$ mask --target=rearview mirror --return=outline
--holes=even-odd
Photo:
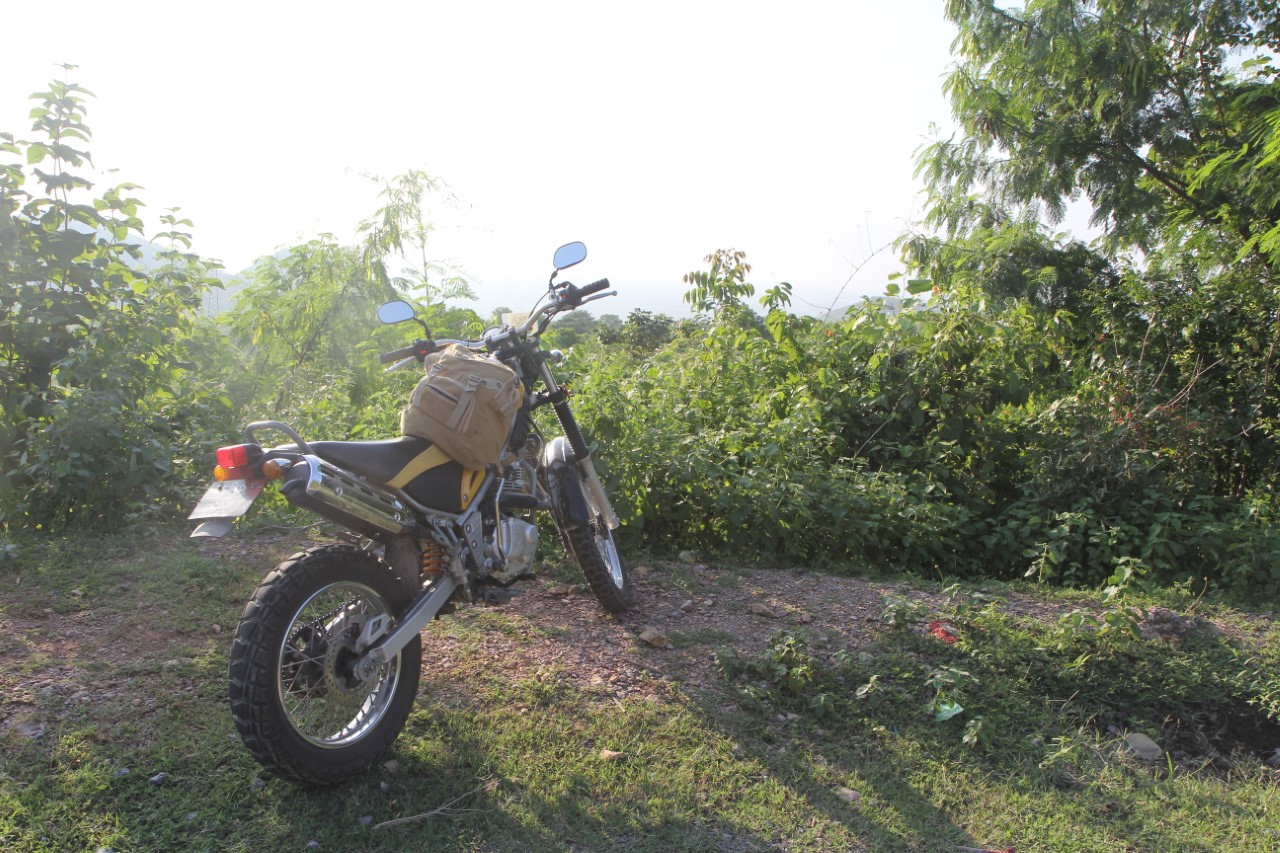
[[[377,315],[380,321],[385,324],[395,324],[415,319],[416,313],[412,306],[401,300],[397,300],[380,305],[377,310]]]
[[[553,265],[556,270],[563,270],[579,263],[587,257],[587,250],[583,242],[573,242],[562,246],[556,250],[553,261]]]

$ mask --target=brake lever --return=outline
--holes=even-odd
[[[595,294],[585,299],[581,300],[578,304],[579,307],[593,301],[617,295],[617,290]]]
[[[417,356],[410,356],[385,368],[383,373],[388,373],[403,367],[410,363],[417,360]]]

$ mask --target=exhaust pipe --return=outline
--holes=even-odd
[[[414,519],[409,509],[391,494],[361,478],[311,454],[303,454],[302,463],[292,466],[281,489],[291,504],[310,511],[362,534],[379,539],[404,533],[414,526]]]

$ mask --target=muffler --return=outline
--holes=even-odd
[[[285,476],[281,491],[291,503],[363,535],[378,539],[405,533],[415,525],[409,509],[390,493],[314,455],[304,454],[301,462],[294,464]]]

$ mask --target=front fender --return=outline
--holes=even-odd
[[[543,466],[548,490],[551,495],[552,510],[558,525],[563,531],[589,525],[591,516],[584,492],[581,474],[568,439],[558,436],[543,449]]]

